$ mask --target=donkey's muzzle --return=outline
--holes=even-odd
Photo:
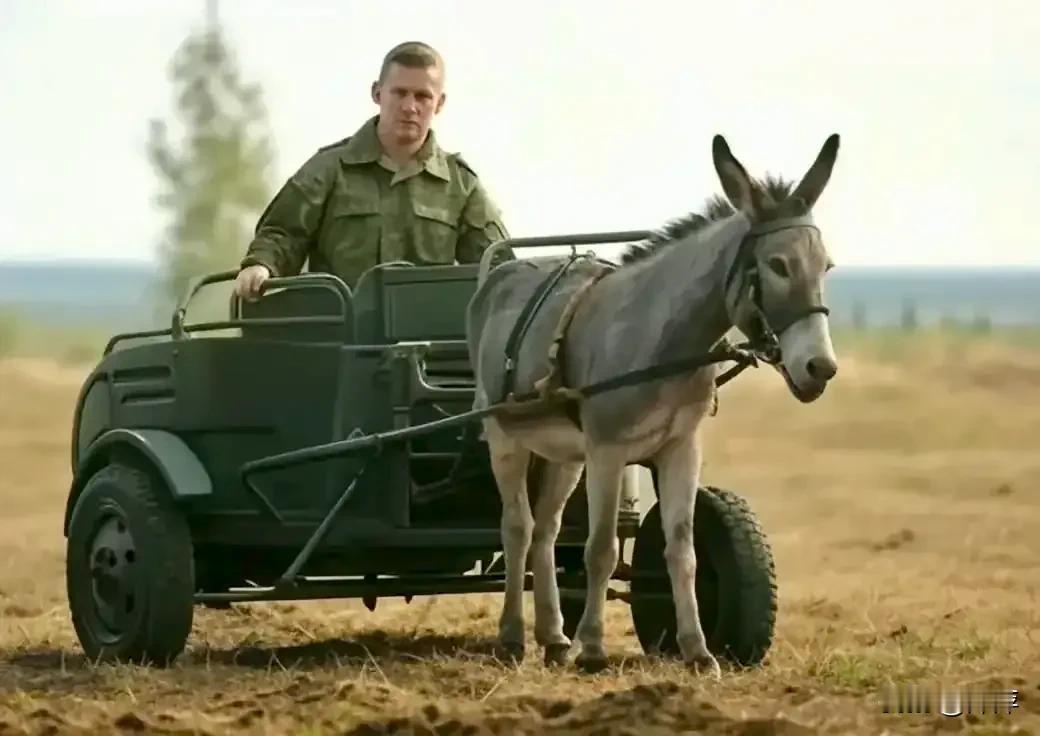
[[[815,381],[823,383],[829,381],[836,375],[838,367],[836,362],[833,358],[826,356],[815,356],[806,361],[805,369],[808,376]]]

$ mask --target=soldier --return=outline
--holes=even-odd
[[[472,168],[458,154],[445,153],[438,145],[430,127],[445,103],[443,60],[435,50],[423,43],[407,42],[394,47],[384,59],[378,80],[372,84],[371,94],[380,111],[352,136],[318,150],[284,185],[262,214],[236,280],[235,293],[250,300],[258,296],[267,277],[297,275],[307,261],[310,271],[333,272],[353,288],[363,271],[381,263],[404,260],[417,264],[476,263],[490,243],[509,237],[499,211]]]

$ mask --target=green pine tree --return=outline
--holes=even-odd
[[[249,242],[255,222],[272,195],[269,176],[274,157],[260,85],[243,81],[232,49],[217,18],[216,0],[209,0],[206,26],[190,33],[174,54],[170,70],[175,102],[175,125],[152,119],[147,154],[162,184],[156,203],[168,213],[169,223],[160,246],[162,309],[168,315],[170,305],[183,294],[191,279],[202,274],[236,268]],[[220,303],[206,298],[206,318],[222,318],[226,313],[227,301],[219,315]],[[179,128],[179,141],[171,143],[173,127]],[[210,293],[221,288],[214,286],[207,289]],[[225,300],[229,290],[220,291]]]

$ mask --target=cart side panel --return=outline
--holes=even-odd
[[[193,514],[257,515],[257,505],[240,480],[240,468],[246,461],[306,446],[326,443],[341,438],[337,404],[342,371],[339,345],[215,338],[193,338],[178,344],[175,360],[177,395],[174,428],[209,470],[216,493],[192,509]],[[321,517],[334,481],[328,465],[318,463],[288,470],[272,472],[257,480],[259,485],[289,520],[312,521]]]
[[[405,527],[408,523],[408,498],[409,490],[406,448],[398,442],[356,457],[327,461],[334,480],[323,510],[329,508],[365,462],[365,470],[351,499],[344,508],[340,518],[349,525],[350,520],[366,519],[392,527]],[[338,400],[339,412],[338,425],[341,438],[373,434],[390,430],[395,426],[392,396],[395,383],[394,367],[381,350],[344,347],[342,351],[341,388]]]
[[[111,392],[107,373],[95,372],[83,388],[80,400],[76,409],[72,441],[72,467],[74,473],[80,471],[81,453],[89,448],[91,444],[106,431],[112,427]]]

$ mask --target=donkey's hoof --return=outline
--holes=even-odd
[[[524,644],[513,642],[506,643],[504,642],[499,644],[498,649],[498,653],[499,659],[509,664],[518,665],[524,660],[525,652]]]
[[[544,658],[545,667],[558,666],[566,665],[570,647],[569,643],[557,643],[545,645]]]
[[[709,653],[695,656],[691,659],[686,661],[685,665],[699,676],[705,676],[711,679],[717,680],[721,680],[721,668],[716,658]]]
[[[599,673],[608,667],[608,658],[603,654],[598,654],[592,655],[581,653],[576,657],[575,662],[576,666],[585,673],[590,674]]]

